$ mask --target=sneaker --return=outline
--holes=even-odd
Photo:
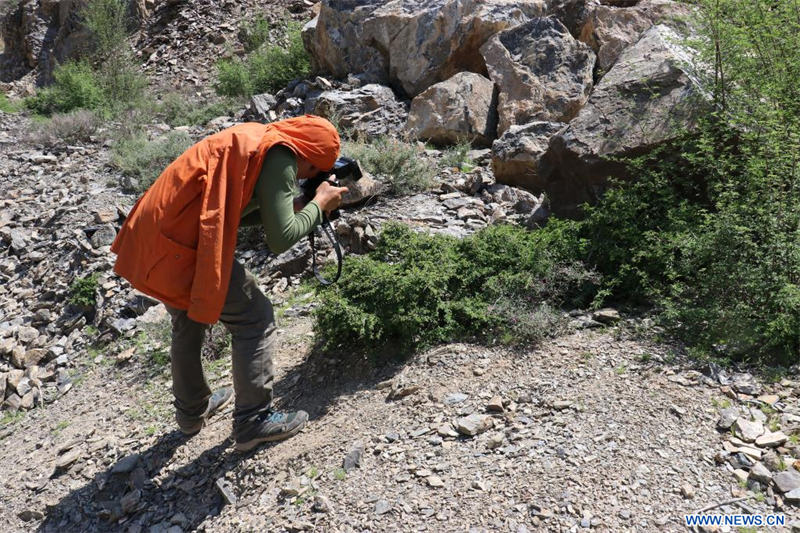
[[[283,440],[297,434],[305,425],[308,420],[308,414],[301,410],[287,413],[269,410],[258,419],[245,425],[245,430],[235,430],[236,438],[235,450],[244,452],[252,449],[260,443]]]
[[[183,423],[178,419],[179,427],[182,433],[187,436],[192,436],[198,433],[205,425],[206,421],[228,404],[233,397],[233,390],[229,387],[225,387],[215,390],[209,399],[207,409],[200,419],[190,424]]]

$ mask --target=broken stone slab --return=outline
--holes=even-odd
[[[606,308],[595,311],[592,315],[592,319],[606,325],[612,325],[620,321],[621,318],[619,312],[615,309],[609,308]]]
[[[131,491],[127,493],[121,498],[120,502],[121,508],[123,513],[127,515],[133,513],[137,508],[141,499],[141,491],[137,489]]]
[[[736,437],[747,443],[752,443],[759,437],[764,434],[765,429],[762,423],[758,421],[751,421],[739,416],[731,427],[731,430]]]
[[[235,505],[237,503],[238,499],[232,489],[230,482],[224,478],[218,478],[215,482],[216,487],[227,504],[231,505]]]
[[[786,492],[784,495],[784,499],[787,503],[794,504],[800,504],[800,488]],[[800,529],[798,526],[793,526],[793,531]]]
[[[83,456],[83,449],[78,447],[71,449],[62,455],[57,458],[55,466],[57,470],[64,470],[68,467],[73,463]]]
[[[567,125],[559,122],[551,122],[535,121],[522,125],[512,125],[497,139],[492,144],[492,155],[491,164],[494,175],[498,183],[520,186],[535,190],[543,190],[546,182],[540,178],[539,167],[542,157],[547,150],[550,140],[555,134],[564,129]]]
[[[657,25],[647,30],[638,42],[625,50],[615,65],[600,81],[580,112],[564,131],[554,136],[540,166],[540,173],[547,178],[546,190],[554,213],[564,216],[580,215],[580,205],[586,202],[595,204],[607,187],[609,177],[629,178],[626,165],[619,159],[646,154],[696,126],[697,120],[707,105],[705,93],[694,74],[696,60],[693,52],[680,44],[680,37],[667,26]]]
[[[496,137],[497,129],[497,116],[495,86],[492,81],[479,74],[471,72],[460,72],[447,80],[433,85],[415,97],[412,102],[408,118],[408,130],[419,139],[426,140],[439,145],[455,144],[468,140],[473,146],[489,146]]]
[[[593,84],[592,74],[595,62],[595,54],[587,45],[574,39],[566,27],[554,17],[537,17],[527,22],[497,34],[488,41],[481,49],[491,79],[498,87],[498,133],[502,134],[515,124],[525,124],[533,121],[568,122],[577,115],[589,97]]]
[[[463,417],[456,420],[455,427],[460,434],[468,436],[475,436],[488,430],[493,427],[493,420],[490,416],[486,415],[473,414],[466,417]]]
[[[121,474],[130,473],[136,466],[139,462],[141,457],[139,453],[135,453],[125,457],[121,459],[113,466],[112,470],[112,474]]]
[[[106,224],[99,227],[92,235],[90,239],[92,246],[96,249],[111,245],[116,237],[116,229],[110,224]]]
[[[749,478],[753,479],[759,482],[764,484],[768,484],[772,479],[772,475],[770,471],[760,462],[756,462],[750,469]]]
[[[756,438],[755,443],[757,446],[764,447],[768,448],[777,447],[783,444],[787,441],[788,437],[781,430],[776,432],[768,432]]]
[[[729,430],[734,423],[741,415],[739,409],[732,407],[721,409],[720,413],[720,417],[717,423],[717,428],[721,430]]]
[[[347,472],[361,466],[362,457],[365,450],[364,444],[360,440],[353,443],[350,451],[343,460],[343,469]]]
[[[800,472],[790,468],[790,469],[777,473],[773,477],[776,486],[780,492],[785,493],[800,489]]]

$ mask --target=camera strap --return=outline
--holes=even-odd
[[[333,246],[337,259],[337,271],[335,277],[331,280],[327,280],[319,273],[316,262],[315,232],[313,230],[309,235],[312,259],[312,270],[317,280],[323,285],[330,285],[336,282],[340,277],[342,270],[343,256],[340,244],[337,238],[334,236],[333,229],[327,216],[323,213],[323,220],[320,227],[327,237]]]

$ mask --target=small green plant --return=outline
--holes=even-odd
[[[649,363],[652,359],[652,354],[651,354],[647,352],[643,352],[637,356],[637,361],[643,364],[645,364]]]
[[[19,111],[24,108],[24,104],[20,101],[12,100],[3,92],[0,96],[0,111],[7,113],[15,113]]]
[[[712,405],[716,408],[721,409],[725,409],[730,407],[731,403],[729,399],[725,398],[719,400],[716,398],[712,398],[711,401]]]
[[[776,411],[773,407],[767,404],[763,404],[758,408],[762,411],[761,412],[768,416],[770,416],[777,412]]]
[[[346,471],[342,468],[338,468],[334,470],[333,474],[334,478],[338,481],[344,481],[346,478]]]
[[[755,500],[760,503],[762,503],[764,502],[766,498],[763,492],[759,491],[755,493]]]
[[[269,22],[263,14],[261,14],[251,21],[245,22],[242,26],[239,33],[239,38],[243,45],[246,52],[251,52],[259,48],[270,40],[270,27]]]
[[[585,361],[587,361],[591,360],[594,356],[595,355],[591,353],[593,352],[586,351],[582,351],[580,355],[581,359]]]
[[[149,141],[144,134],[138,134],[131,137],[123,137],[112,146],[112,162],[122,173],[128,179],[133,178],[136,182],[136,188],[141,191],[146,190],[168,165],[192,145],[192,140],[184,131],[170,132],[165,136]]]
[[[779,417],[771,417],[767,425],[768,429],[772,432],[776,432],[780,430],[781,428],[780,422],[778,418]]]
[[[4,427],[15,423],[21,420],[25,415],[25,411],[4,411],[0,417],[0,427]]]
[[[621,375],[625,374],[628,370],[627,365],[623,364],[614,369],[615,374],[617,375]]]
[[[314,466],[313,466],[309,468],[307,475],[310,479],[315,479],[319,476],[320,472],[319,469]]]
[[[379,137],[370,142],[358,141],[349,141],[344,144],[343,153],[359,161],[367,171],[387,183],[394,194],[402,195],[422,191],[432,186],[435,173],[435,166],[428,161],[422,151],[416,146],[398,139],[387,137]]]
[[[259,93],[276,91],[286,86],[290,80],[306,77],[310,71],[310,60],[302,42],[301,26],[292,20],[284,24],[283,37],[277,39],[278,44],[263,44],[248,54],[245,59],[224,59],[217,64],[217,78],[216,89],[218,94],[228,96],[248,96]],[[263,37],[263,27],[257,37],[256,41]]]
[[[794,445],[796,445],[800,444],[800,437],[796,434],[790,434],[788,438],[789,442],[793,444]]]
[[[58,435],[59,434],[70,425],[70,421],[66,420],[62,420],[64,421],[60,421],[53,429],[52,432],[54,436]]]
[[[74,305],[87,308],[95,307],[96,303],[96,293],[98,286],[98,274],[95,273],[85,277],[77,278],[70,286],[69,293],[70,291],[69,302]]]
[[[198,101],[184,94],[176,93],[167,93],[163,98],[157,110],[158,114],[163,117],[165,123],[174,127],[183,126],[204,125],[210,120],[219,116],[229,115],[236,104],[236,100],[228,98],[214,99],[207,101]]]
[[[440,160],[440,166],[443,168],[456,168],[460,170],[467,171],[471,170],[473,166],[468,154],[471,149],[470,143],[466,142],[461,142],[456,145],[445,150]]]

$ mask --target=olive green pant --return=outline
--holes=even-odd
[[[272,305],[268,299],[260,290],[255,279],[238,261],[234,261],[227,297],[219,320],[232,335],[232,369],[235,398],[234,419],[235,427],[254,419],[271,406],[274,375],[272,356],[274,348],[276,327]],[[203,417],[211,394],[201,363],[201,352],[208,326],[191,320],[185,311],[166,306],[172,320],[171,367],[177,420],[181,424],[191,425]]]

